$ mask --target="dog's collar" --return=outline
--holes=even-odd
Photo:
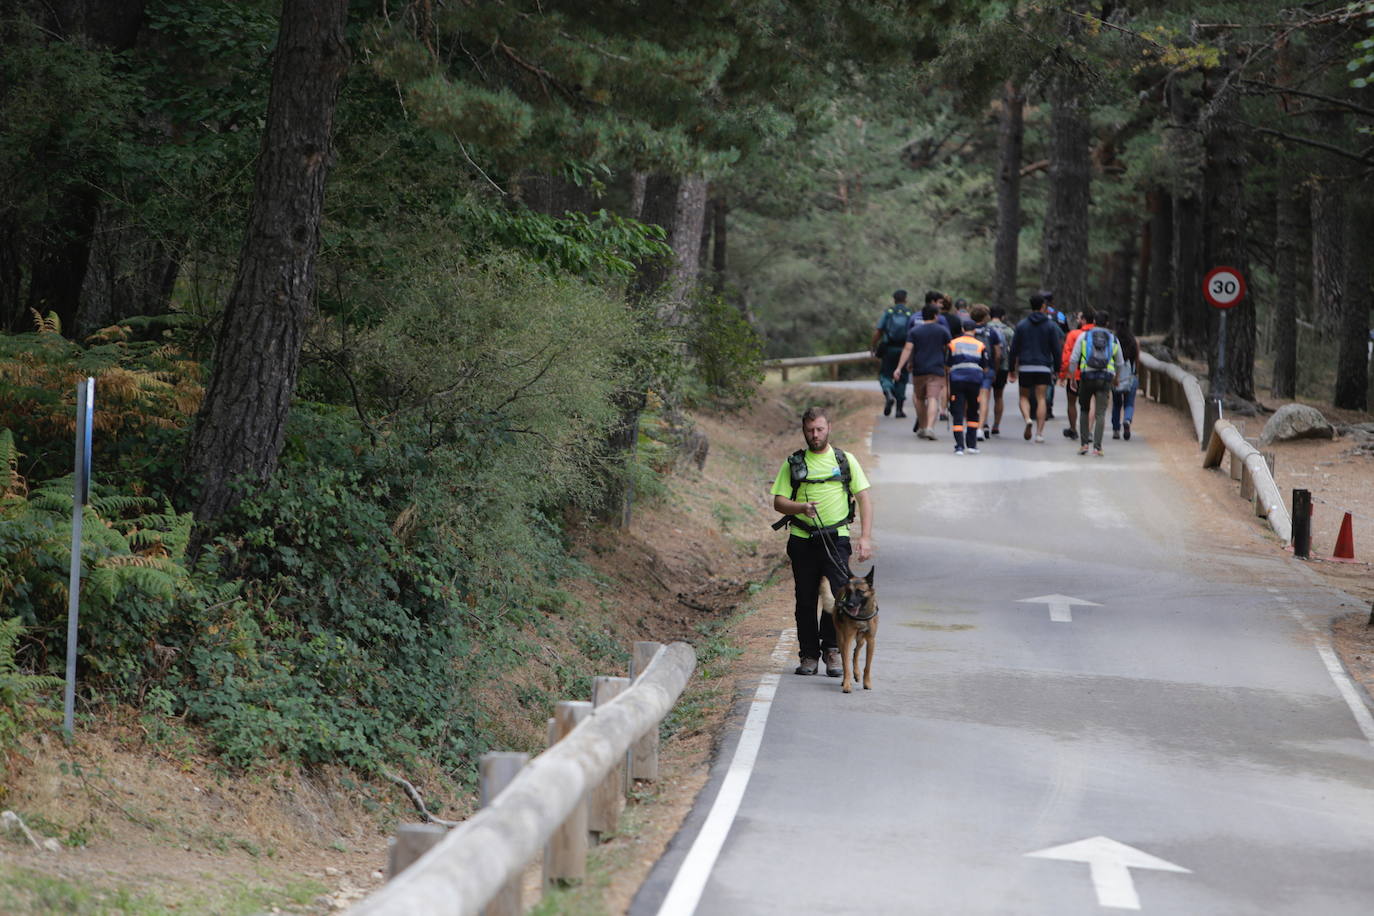
[[[854,614],[847,606],[839,605],[837,610],[845,616],[853,620],[861,622],[867,621],[872,619],[878,614],[878,607],[875,600],[872,613],[862,616]]]

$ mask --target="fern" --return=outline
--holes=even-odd
[[[41,719],[56,720],[61,717],[55,709],[39,705],[26,713],[26,707],[40,692],[62,688],[64,682],[58,677],[25,674],[18,669],[16,661],[17,643],[24,629],[17,618],[0,619],[0,776],[4,776],[3,767],[6,752],[13,747],[23,733],[29,714]]]
[[[23,478],[19,471],[18,462],[21,455],[16,446],[12,432],[6,428],[0,428],[0,502],[11,499],[22,498],[26,495],[27,489]]]

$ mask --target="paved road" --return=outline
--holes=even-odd
[[[691,817],[637,897],[630,913],[770,914],[1072,914],[1134,909],[1170,914],[1368,914],[1374,911],[1374,728],[1365,707],[1363,727],[1320,650],[1325,623],[1339,607],[1339,596],[1317,587],[1289,562],[1204,552],[1187,533],[1193,509],[1181,502],[1145,437],[1108,444],[1106,459],[1079,457],[1068,441],[994,440],[977,456],[954,457],[949,442],[916,442],[907,421],[880,420],[873,442],[881,622],[872,691],[842,695],[836,679],[793,677],[790,655],[741,712],[744,741],[727,741]],[[1059,594],[1096,603],[1069,607],[1069,622],[1052,621],[1050,607],[1021,600]],[[732,819],[720,787],[744,790]],[[713,863],[708,849],[717,834],[724,842]],[[761,735],[752,770],[743,769]]]

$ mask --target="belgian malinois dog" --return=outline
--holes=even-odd
[[[833,614],[838,646],[843,668],[842,692],[850,693],[857,673],[859,649],[866,644],[862,683],[864,689],[871,689],[871,670],[878,619],[878,606],[873,585],[875,567],[871,567],[865,577],[851,576],[837,594],[833,596],[828,579],[822,576],[820,598],[823,611]]]

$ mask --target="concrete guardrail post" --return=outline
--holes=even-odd
[[[585,879],[588,844],[588,810],[586,797],[584,794],[561,826],[554,832],[545,848],[544,885],[546,889],[558,884],[574,883]],[[585,701],[560,701],[555,708],[555,715],[549,722],[549,745],[552,746],[570,734],[578,724],[592,714],[592,703]]]
[[[397,835],[389,844],[387,880],[393,879],[420,858],[431,848],[439,843],[447,833],[447,829],[441,825],[424,823],[425,824],[402,824],[397,829]]]
[[[624,805],[626,794],[626,765],[623,760],[609,772],[604,780],[593,789],[589,801],[588,826],[594,841],[599,842],[602,836],[615,832]],[[593,681],[593,708],[600,708],[630,687],[631,681],[629,677],[596,677]]]
[[[1262,497],[1251,475],[1251,490],[1256,516],[1262,518],[1267,517],[1267,510]],[[1267,451],[1260,453],[1267,467],[1271,481],[1274,473],[1276,457],[1275,452]]]
[[[479,759],[479,808],[489,807],[503,790],[529,761],[529,754],[520,752],[488,752]],[[502,888],[482,910],[482,916],[519,916],[524,910],[522,896],[521,878],[518,874]]]
[[[631,748],[629,756],[629,776],[631,780],[637,779],[651,781],[658,780],[659,730],[657,725],[644,734]],[[635,641],[633,650],[630,674],[633,679],[649,666],[655,656],[663,647],[661,643],[650,641]]]

